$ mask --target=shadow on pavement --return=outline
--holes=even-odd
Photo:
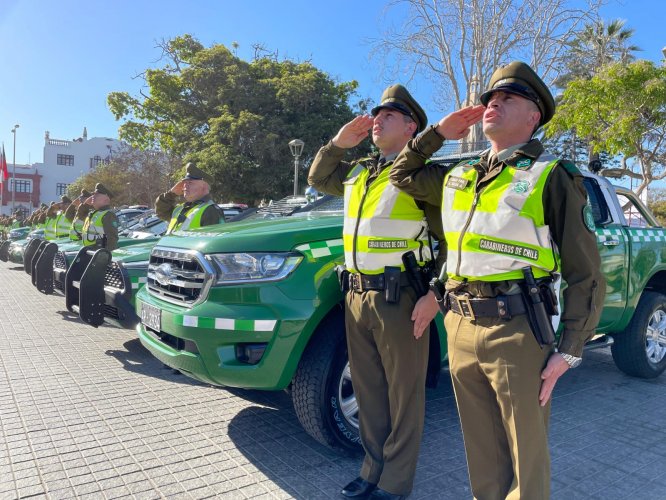
[[[78,314],[66,310],[62,310],[60,311],[56,311],[62,318],[62,320],[67,321],[81,323],[83,323]]]
[[[158,360],[151,355],[149,351],[145,349],[138,338],[127,341],[123,344],[124,350],[107,350],[105,354],[116,359],[120,362],[124,369],[135,373],[182,384],[192,385],[209,386],[184,375],[164,365]]]
[[[350,480],[350,470],[358,470],[362,456],[347,454],[330,449],[318,443],[304,432],[298,421],[289,401],[282,401],[279,408],[252,407],[246,408],[237,413],[230,422],[228,428],[229,437],[239,451],[263,474],[288,494],[299,499],[326,498],[339,498],[340,487]]]

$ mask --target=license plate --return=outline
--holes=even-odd
[[[141,302],[141,323],[150,328],[158,332],[161,331],[161,310],[158,308],[148,304]]]

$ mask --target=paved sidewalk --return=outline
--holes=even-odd
[[[22,268],[0,262],[0,494],[0,499],[29,498],[239,498],[288,498],[311,499],[337,498],[340,487],[357,475],[361,458],[339,455],[313,441],[300,426],[285,392],[272,393],[221,389],[194,382],[165,368],[140,345],[133,332],[110,327],[90,328],[65,310],[63,296],[44,296],[33,288]],[[567,374],[556,390],[552,414],[553,498],[666,499],[666,375],[650,381],[626,377],[614,367],[609,349],[589,353],[582,367]],[[443,373],[441,387],[428,393],[425,431],[413,499],[470,499],[461,435],[448,375]]]

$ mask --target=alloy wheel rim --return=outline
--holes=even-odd
[[[338,389],[338,399],[340,402],[340,408],[345,419],[350,425],[356,429],[359,429],[358,414],[358,404],[354,393],[352,383],[350,365],[348,361],[341,374]]]
[[[649,361],[654,364],[660,363],[666,356],[666,311],[659,309],[653,313],[648,322],[646,336],[646,352]]]

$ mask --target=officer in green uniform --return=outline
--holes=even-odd
[[[68,238],[71,225],[71,219],[68,219],[66,215],[68,210],[72,203],[71,199],[67,195],[62,195],[60,203],[58,204],[59,210],[55,218],[55,222],[54,226],[55,230],[55,239]]]
[[[402,85],[393,85],[384,91],[380,104],[372,110],[372,116],[358,116],[342,127],[334,138],[318,152],[309,172],[308,183],[321,192],[345,196],[345,217],[343,235],[346,268],[349,272],[345,312],[348,351],[354,390],[359,406],[360,435],[366,455],[359,476],[343,488],[342,495],[349,498],[403,498],[411,492],[423,427],[429,332],[426,328],[414,333],[411,317],[417,298],[415,291],[406,283],[402,254],[414,250],[416,259],[422,264],[433,258],[428,239],[428,229],[441,239],[441,224],[437,207],[424,207],[392,187],[388,181],[388,173],[397,154],[417,132],[423,130],[428,122],[425,112]],[[346,150],[360,144],[368,135],[369,129],[380,154],[350,162],[343,161]],[[426,221],[426,213],[435,215]],[[389,283],[399,283],[397,290]]]
[[[117,248],[118,236],[118,221],[114,212],[110,210],[110,200],[113,195],[109,190],[100,183],[97,183],[91,196],[85,202],[94,208],[87,216],[82,229],[82,238],[84,246],[93,246],[91,245],[103,246],[111,251]]]
[[[55,226],[58,209],[58,204],[51,202],[46,212],[46,216],[44,222],[44,230],[45,228],[44,236],[46,240],[54,240],[56,237],[56,228]]]
[[[92,208],[92,206],[84,202],[90,197],[91,193],[85,189],[82,189],[79,196],[73,201],[68,210],[70,212],[72,221],[69,232],[70,241],[80,241],[82,238],[82,234],[84,222]]]
[[[210,185],[214,181],[211,176],[197,167],[192,163],[187,163],[185,176],[167,192],[160,195],[155,202],[156,215],[161,219],[169,222],[167,234],[177,230],[187,230],[214,224],[224,223],[224,219],[221,211],[213,201],[210,195]],[[180,198],[184,198],[185,202],[180,202]]]
[[[495,70],[487,92],[480,97],[483,106],[483,130],[492,147],[473,160],[463,161],[444,176],[424,163],[455,132],[464,131],[479,118],[479,106],[466,108],[448,116],[414,140],[400,153],[390,177],[393,184],[414,197],[442,206],[442,217],[448,250],[443,303],[449,311],[445,317],[450,368],[463,431],[472,492],[476,499],[548,499],[550,494],[550,462],[547,439],[551,392],[561,374],[581,363],[583,345],[593,335],[601,313],[605,287],[592,217],[582,176],[574,165],[546,153],[539,140],[531,138],[536,130],[551,119],[556,108],[552,95],[538,75],[525,63],[515,62]],[[559,274],[567,283],[561,320],[565,326],[557,347],[536,341],[537,334],[546,332],[535,319],[536,306],[531,303],[529,292],[539,288],[526,286],[527,269],[545,284],[558,282]],[[427,322],[437,310],[433,293],[428,294],[414,315]],[[543,317],[557,316],[554,308]],[[549,296],[546,287],[540,295]]]

